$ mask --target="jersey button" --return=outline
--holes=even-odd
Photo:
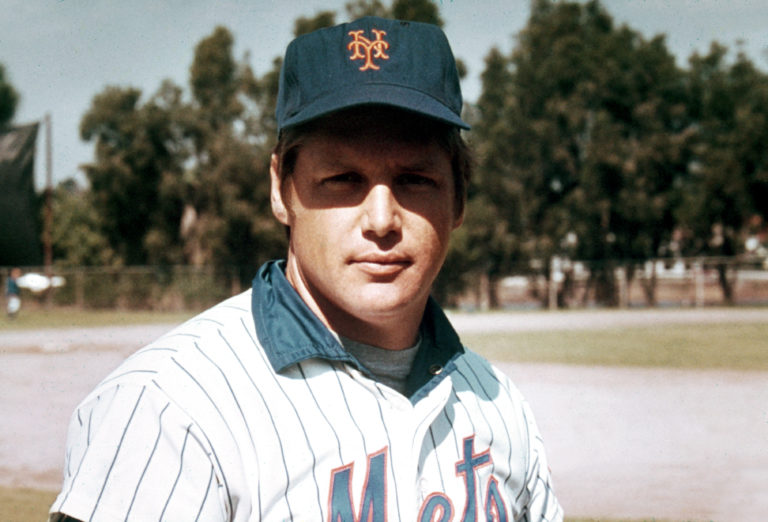
[[[443,370],[442,366],[438,364],[434,364],[430,366],[428,370],[431,375],[436,375],[434,376],[441,374]]]

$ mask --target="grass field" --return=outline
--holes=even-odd
[[[613,328],[589,330],[564,330],[482,334],[463,334],[462,339],[468,346],[490,359],[509,362],[529,362],[595,365],[746,370],[768,371],[768,351],[765,341],[768,337],[768,323],[726,323],[712,324],[671,324],[642,327]],[[193,316],[194,312],[83,311],[60,309],[37,309],[26,311],[13,321],[4,316],[0,320],[0,331],[44,328],[76,328],[97,326],[170,323],[177,324]]]
[[[196,314],[193,312],[122,311],[109,310],[97,311],[84,311],[75,309],[57,308],[49,310],[42,308],[37,308],[29,310],[25,309],[13,320],[4,315],[0,316],[0,330],[19,330],[43,328],[74,328],[121,325],[173,323],[180,323]]]
[[[530,362],[590,365],[656,367],[699,369],[724,369],[768,371],[768,323],[671,325],[591,330],[551,331],[486,334],[466,334],[461,337],[466,344],[489,359],[512,362]]]
[[[56,497],[56,493],[25,488],[14,488],[0,487],[0,520],[7,522],[32,522],[37,521],[42,522],[46,520],[48,509]]]

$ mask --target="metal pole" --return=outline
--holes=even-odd
[[[549,310],[557,310],[558,306],[557,297],[559,284],[563,277],[561,270],[561,261],[559,257],[553,256],[550,262],[550,270],[548,292],[548,304]]]
[[[45,117],[46,137],[46,172],[45,205],[44,232],[43,237],[45,273],[49,282],[52,282],[52,224],[53,220],[52,201],[52,129],[51,117],[50,113],[46,113]],[[48,306],[52,305],[53,290],[52,285],[47,289],[46,304]]]

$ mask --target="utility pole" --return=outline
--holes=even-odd
[[[52,130],[51,117],[50,113],[46,113],[45,117],[46,139],[46,177],[45,200],[45,210],[43,240],[45,274],[50,285],[47,290],[46,301],[46,306],[51,307],[53,295],[52,276],[52,224],[53,220],[52,201]]]

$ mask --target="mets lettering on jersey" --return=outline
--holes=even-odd
[[[306,307],[285,279],[281,263],[270,263],[261,268],[252,289],[209,310],[132,356],[100,385],[77,409],[70,424],[64,486],[52,509],[84,520],[325,521],[329,522],[562,520],[562,512],[554,496],[540,437],[526,403],[508,379],[483,359],[464,348],[439,307],[430,301],[421,327],[422,345],[409,378],[408,397],[375,381]]]
[[[357,517],[352,503],[350,477],[354,465],[348,465],[333,471],[329,506],[330,520],[337,521],[377,521],[382,522],[386,520],[386,474],[387,448],[369,456],[364,488],[361,495],[360,509]],[[464,459],[456,463],[456,473],[463,476],[465,485],[463,514],[459,520],[466,521],[472,520],[504,521],[511,520],[499,490],[498,480],[494,477],[489,478],[485,492],[484,518],[478,518],[478,495],[475,472],[478,467],[491,464],[488,450],[478,455],[473,454],[474,436],[463,440]],[[418,521],[422,522],[455,520],[453,502],[444,493],[436,492],[426,497],[419,512]]]

